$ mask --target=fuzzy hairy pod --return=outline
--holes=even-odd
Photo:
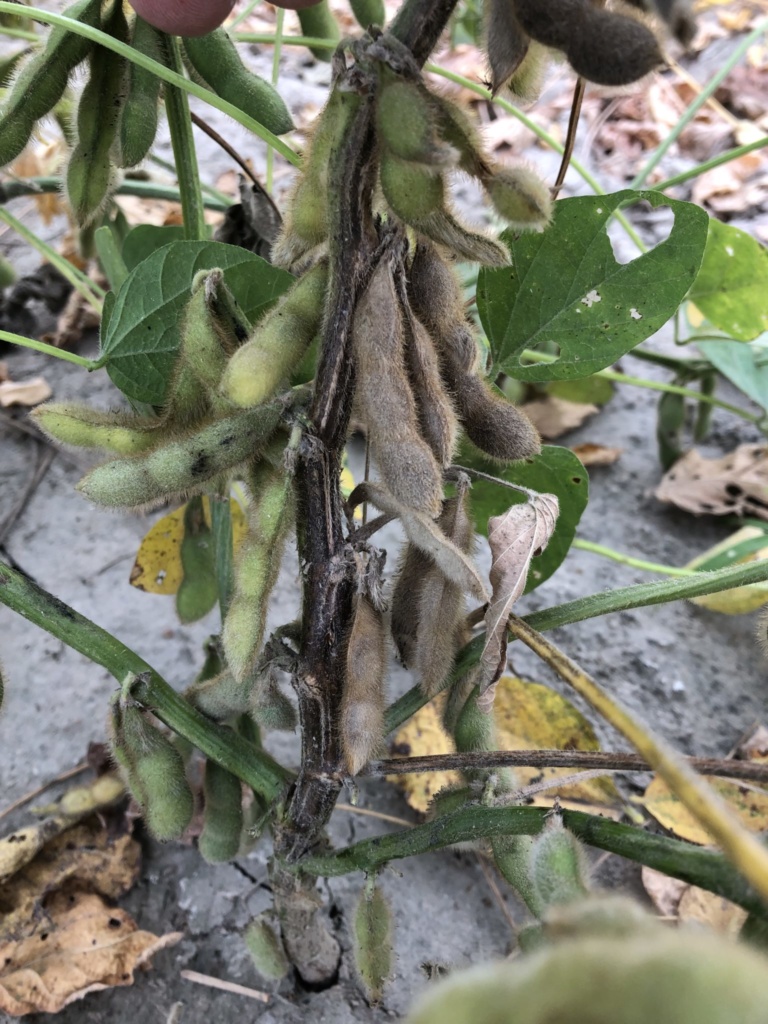
[[[513,229],[520,230],[541,229],[551,221],[553,204],[550,191],[535,171],[523,165],[513,167],[496,167],[489,176],[483,179],[483,185],[493,205],[500,216],[506,220]]]
[[[578,24],[569,40],[566,51],[569,62],[575,72],[591,82],[606,86],[623,86],[639,80],[664,63],[664,59],[655,36],[649,28],[634,18],[588,6],[583,19]]]
[[[275,468],[265,459],[254,469],[251,484],[252,498],[247,510],[248,530],[239,553],[235,569],[235,587],[222,632],[222,643],[229,668],[236,680],[243,680],[252,669],[262,644],[266,622],[267,604],[278,575],[285,540],[293,522],[294,502],[292,479],[284,472]]]
[[[435,104],[432,96],[421,81],[402,78],[382,70],[380,77],[382,84],[376,104],[376,120],[380,140],[388,152],[402,160],[425,164],[436,168],[452,166],[458,162],[458,152],[439,137],[436,131]]]
[[[589,5],[589,0],[514,0],[515,13],[521,26],[528,36],[544,46],[567,51],[572,34],[576,33]]]
[[[184,693],[185,698],[195,707],[204,714],[215,721],[222,722],[249,711],[250,679],[237,681],[229,670],[223,670],[214,676],[196,681]]]
[[[546,907],[531,877],[531,858],[535,837],[527,835],[494,837],[491,841],[491,845],[495,863],[502,876],[516,892],[534,916],[540,918],[544,914]]]
[[[413,226],[418,226],[432,214],[443,209],[445,202],[445,185],[442,177],[423,163],[416,163],[398,158],[386,150],[382,154],[380,165],[380,182],[385,199],[395,214],[406,223]]]
[[[198,849],[205,860],[209,863],[225,863],[235,858],[238,854],[243,826],[242,791],[242,784],[236,776],[208,758],[205,765],[204,782],[204,807],[203,828],[198,841]]]
[[[280,233],[273,243],[271,257],[273,264],[295,273],[299,272],[298,267],[311,258],[313,252],[325,244],[328,234],[328,205],[329,171],[335,153],[345,140],[348,126],[358,109],[361,101],[359,94],[334,88],[325,106],[313,124],[308,149],[304,155],[303,173],[297,180],[288,205],[288,213],[283,222]]]
[[[513,0],[489,0],[485,5],[485,28],[486,52],[490,69],[491,90],[494,95],[510,80],[522,63],[528,51],[530,42],[517,17]]]
[[[530,878],[544,907],[549,907],[581,900],[589,894],[589,881],[587,864],[584,849],[574,835],[563,826],[562,817],[554,812],[540,834],[535,837],[530,851],[529,870]]]
[[[289,698],[281,689],[275,672],[270,665],[261,679],[257,679],[252,687],[249,702],[250,715],[259,726],[269,730],[294,731],[298,723],[296,708]]]
[[[381,1002],[384,986],[392,970],[392,913],[387,900],[373,878],[368,881],[358,901],[353,920],[353,949],[356,968],[370,1004],[375,1006]]]
[[[125,70],[125,100],[121,110],[115,150],[118,167],[131,168],[141,163],[147,155],[154,141],[158,127],[161,81],[156,75],[129,61]],[[131,45],[139,52],[160,63],[166,63],[166,55],[161,33],[137,14],[134,21],[131,36]]]
[[[250,338],[230,359],[221,381],[221,392],[227,400],[240,407],[253,407],[271,398],[281,387],[287,384],[293,371],[300,362],[321,324],[325,302],[328,275],[327,264],[323,261],[298,280],[277,304],[255,328]]]
[[[89,55],[89,78],[82,92],[77,110],[77,143],[70,157],[66,178],[67,196],[77,224],[82,227],[88,226],[103,208],[116,184],[116,176],[111,157],[111,150],[116,138],[124,96],[125,60],[103,46],[94,46]],[[122,4],[118,3],[102,28],[118,41],[126,42],[128,37],[128,26]]]
[[[282,407],[276,402],[245,414],[222,418],[176,440],[171,440],[147,454],[108,462],[95,468],[79,482],[78,489],[90,500],[107,508],[136,508],[177,495],[200,493],[208,482],[258,454],[266,445],[278,425]]]
[[[138,706],[116,695],[112,705],[111,726],[111,746],[113,755],[132,794],[142,807],[148,828],[158,840],[179,839],[190,823],[194,808],[193,796],[186,777],[184,763],[180,753],[168,738],[150,723]]]
[[[456,362],[446,356],[443,362],[445,376],[453,395],[461,422],[469,439],[491,459],[501,462],[517,461],[537,455],[541,448],[540,437],[527,416],[495,391],[485,379],[462,372]]]
[[[439,465],[445,468],[451,464],[456,447],[458,423],[454,408],[441,376],[438,357],[433,343],[425,327],[412,313],[409,307],[403,307],[405,335],[405,355],[406,365],[415,401],[422,436],[430,447]]]
[[[372,450],[382,477],[394,497],[409,507],[436,517],[440,510],[443,490],[441,470],[429,446],[421,435],[415,401],[405,366],[403,321],[390,262],[385,258],[380,261],[373,274],[369,286],[359,302],[354,314],[353,343],[357,374],[357,400],[367,427]]]
[[[241,60],[236,47],[225,30],[219,28],[203,36],[183,38],[184,49],[191,65],[208,87],[223,99],[235,105],[274,134],[281,135],[293,130],[294,126],[289,112],[282,98],[272,85],[247,69]]]
[[[550,51],[545,47],[534,41],[530,41],[526,54],[516,70],[507,82],[508,89],[516,99],[526,103],[533,103],[540,95],[544,84],[545,76],[551,60]]]
[[[244,934],[245,944],[253,960],[257,971],[265,979],[271,981],[278,981],[287,975],[290,969],[290,964],[281,940],[279,936],[269,921],[266,913],[261,913],[248,926]]]
[[[193,280],[190,299],[185,309],[181,337],[180,359],[207,391],[212,392],[217,388],[227,365],[227,353],[222,345],[220,332],[216,327],[210,308],[210,297],[217,289],[225,288],[222,270],[200,271]]]
[[[458,155],[457,165],[469,175],[480,177],[486,168],[486,162],[483,152],[482,142],[476,126],[461,108],[450,100],[436,93],[429,93],[433,109],[432,117],[438,119],[439,133],[443,141],[455,149]]]
[[[33,56],[23,66],[0,113],[0,166],[5,166],[16,158],[26,145],[37,122],[51,111],[63,96],[70,73],[86,58],[93,48],[93,43],[65,29],[52,27],[44,48]],[[63,11],[63,15],[97,28],[100,22],[101,0],[79,0]]]
[[[453,732],[457,750],[469,752],[474,751],[491,751],[497,749],[496,727],[492,707],[486,711],[479,704],[480,693],[478,687],[474,687],[468,697],[457,719]],[[495,788],[496,792],[511,791],[514,787],[514,776],[509,768],[496,768],[491,771],[487,769],[466,769],[463,773],[468,782],[476,781],[484,784],[492,773],[495,780]]]
[[[405,547],[396,576],[391,603],[391,613],[390,630],[402,663],[407,669],[415,664],[420,598],[427,572],[433,564],[427,554],[414,544],[408,543]]]
[[[409,273],[408,286],[410,299],[416,315],[426,327],[439,349],[446,345],[446,340],[457,325],[466,323],[463,295],[460,282],[453,267],[443,258],[432,243],[423,239],[418,239]],[[463,364],[466,370],[473,370],[476,360],[476,347],[473,340],[471,361]]]
[[[453,252],[458,258],[471,262],[476,262],[489,267],[502,267],[509,264],[510,254],[504,244],[480,232],[473,231],[459,222],[447,208],[435,210],[415,224],[419,232]]]
[[[39,428],[50,438],[65,444],[86,448],[98,448],[129,456],[145,452],[163,442],[163,432],[159,429],[159,421],[148,420],[143,422],[136,417],[122,412],[105,412],[73,403],[46,403],[33,410],[31,414]]]
[[[383,27],[386,20],[386,12],[383,0],[350,0],[350,6],[357,22],[362,28],[367,30],[372,25]]]
[[[251,326],[226,283],[222,273],[213,273],[205,276],[205,301],[213,327],[217,334],[221,346],[225,353],[230,356],[246,341],[251,331]]]
[[[406,1024],[470,1024],[514,1020],[514,1024],[549,1024],[553,1022],[589,1021],[598,1024],[642,1024],[655,1019],[682,1024],[760,1024],[768,1014],[768,992],[765,983],[768,960],[756,951],[714,933],[653,925],[618,941],[615,936],[588,936],[560,942],[519,959],[458,971],[432,989],[415,1006]]]
[[[347,647],[346,674],[341,713],[341,737],[346,766],[351,776],[356,775],[381,746],[384,736],[385,686],[387,655],[386,632],[383,616],[365,595],[357,595],[352,625]]]
[[[184,533],[181,544],[180,555],[183,573],[182,580],[176,595],[176,611],[181,622],[185,624],[197,621],[205,616],[216,604],[218,597],[218,587],[216,575],[214,545],[212,533],[205,520],[201,496],[195,496],[188,502],[184,512]]]
[[[339,25],[328,4],[327,0],[322,0],[312,6],[300,9],[297,11],[303,35],[311,38],[324,39],[338,42],[341,37]],[[331,48],[309,48],[318,61],[331,62],[333,52]]]
[[[418,630],[416,645],[416,666],[423,692],[430,697],[438,692],[452,668],[456,654],[465,639],[465,612],[463,595],[460,587],[444,575],[436,565],[432,564],[427,571],[419,595],[417,616]],[[456,495],[445,500],[438,524],[460,550],[469,553],[474,534],[473,525],[468,514],[468,488],[465,484]]]

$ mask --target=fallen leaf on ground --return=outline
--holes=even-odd
[[[161,937],[140,930],[127,912],[106,905],[101,897],[92,893],[60,891],[47,901],[45,927],[28,937],[0,946],[0,1009],[12,1016],[41,1012],[55,1013],[89,993],[109,987],[132,984],[134,971],[146,963],[158,951],[179,942],[183,936],[179,933],[171,933]]]
[[[0,406],[7,407],[14,405],[21,405],[27,407],[35,406],[51,397],[53,391],[43,377],[35,377],[25,381],[16,382],[9,380],[0,381]]]
[[[609,447],[593,443],[586,442],[578,445],[571,446],[571,449],[576,455],[584,466],[605,466],[615,463],[620,457],[624,449]]]
[[[0,882],[3,882],[32,860],[43,847],[58,835],[86,816],[112,805],[124,795],[125,790],[122,782],[116,775],[103,775],[89,786],[77,787],[66,794],[57,806],[55,814],[41,822],[19,829],[0,840]]]
[[[44,340],[57,347],[67,349],[71,348],[79,342],[86,331],[97,330],[101,322],[101,316],[79,291],[73,290],[62,313],[58,317],[55,331],[50,335],[44,336]]]
[[[0,886],[0,904],[3,908],[3,916],[0,922],[0,942],[16,940],[34,933],[45,919],[42,907],[50,893],[64,887],[90,891],[114,900],[132,888],[138,876],[141,854],[139,843],[128,833],[113,835],[92,814],[87,821],[68,829],[47,843],[34,858]]]
[[[763,519],[768,518],[768,447],[760,444],[743,444],[727,455],[713,459],[706,458],[694,449],[688,452],[667,471],[655,492],[658,499],[695,514],[738,515],[748,514]]]
[[[548,749],[596,751],[601,748],[590,723],[568,700],[546,686],[505,675],[498,681],[493,713],[495,717],[498,747],[502,750],[531,750]],[[446,697],[440,694],[435,700],[426,705],[401,728],[394,738],[393,752],[394,756],[419,756],[454,753],[453,741],[440,724]],[[616,818],[621,816],[619,794],[609,777],[582,781],[548,789],[534,797],[533,804],[550,807],[556,794],[563,805]],[[462,776],[458,770],[398,775],[389,778],[403,791],[410,806],[421,813],[426,813],[435,794],[445,787],[462,785]],[[575,769],[522,767],[512,770],[521,789],[537,783],[573,775]]]
[[[531,495],[528,501],[511,506],[504,514],[489,518],[488,538],[492,556],[490,575],[492,597],[485,614],[486,640],[478,668],[478,682],[481,698],[487,705],[493,701],[492,687],[506,666],[507,635],[507,622],[513,606],[524,590],[532,558],[546,547],[554,531],[559,511],[559,503],[556,495],[541,493]]]
[[[732,565],[743,564],[760,559],[768,558],[768,538],[762,530],[756,527],[746,526],[688,563],[686,568],[694,569],[718,568],[722,557],[733,551],[733,555],[726,564]],[[768,604],[768,583],[757,583],[690,599],[693,604],[724,614],[746,614]],[[737,546],[754,540],[766,542],[766,546],[741,557],[737,556]],[[716,559],[719,565],[708,565]]]
[[[657,909],[662,916],[676,919],[683,923],[696,923],[705,925],[718,932],[736,937],[747,917],[747,913],[744,909],[713,893],[668,876],[651,868],[644,866],[641,874],[643,886]]]
[[[646,790],[640,802],[659,823],[679,837],[700,845],[712,845],[715,841],[709,834],[670,791],[666,784],[659,777],[655,777]],[[738,782],[716,777],[707,777],[706,781],[725,802],[745,827],[754,832],[768,830],[768,791],[745,787]]]
[[[760,206],[768,195],[768,173],[759,173],[764,166],[763,157],[757,152],[753,152],[708,171],[698,177],[692,189],[692,201],[698,205],[705,205],[718,213],[741,213]]]
[[[128,580],[132,586],[149,593],[167,595],[177,594],[183,578],[183,571],[181,559],[181,546],[184,536],[184,521],[186,505],[160,518],[150,529],[142,540]],[[238,550],[245,536],[247,525],[243,512],[238,502],[231,498],[230,503],[232,522],[234,552]],[[203,508],[206,525],[211,528],[209,497],[203,497]]]
[[[579,427],[589,418],[600,410],[597,405],[577,403],[554,396],[547,397],[523,404],[522,409],[545,440],[553,440]]]
[[[27,146],[11,166],[12,173],[19,178],[26,179],[50,176],[60,171],[61,165],[67,156],[67,146],[63,138],[59,137],[45,145],[35,144]],[[49,225],[54,217],[66,214],[68,208],[59,190],[45,193],[33,194],[33,199],[39,215],[45,225]]]
[[[151,199],[125,195],[120,195],[113,198],[131,224],[150,224],[158,226],[176,225],[183,224],[183,220],[180,203],[157,199]]]

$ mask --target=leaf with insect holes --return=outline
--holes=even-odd
[[[674,314],[696,278],[707,241],[708,216],[699,206],[671,199],[659,192],[623,190],[615,194],[564,199],[556,203],[553,223],[545,232],[505,233],[501,236],[511,253],[511,266],[497,269],[481,268],[477,290],[477,308],[491,347],[494,376],[500,372],[517,379],[531,381],[584,378],[608,366],[657,331]],[[654,207],[669,206],[676,217],[669,238],[625,265],[616,261],[606,228],[620,207],[642,200]],[[551,352],[554,344],[560,353],[554,362],[530,365],[521,361],[524,348]]]
[[[768,519],[768,505],[765,498],[768,481],[768,447],[762,444],[741,444],[733,451],[719,458],[710,459],[703,456],[695,449],[690,450],[668,470],[655,491],[655,496],[660,500],[697,515],[752,515],[761,519]]]
[[[239,247],[216,242],[175,241],[157,250],[131,271],[114,300],[106,327],[102,328],[100,365],[105,365],[113,382],[128,398],[157,405],[164,401],[181,341],[184,308],[189,299],[193,279],[198,270],[220,268],[223,272],[224,280],[248,321],[253,322],[295,281],[292,276],[272,266],[260,257]]]
[[[452,542],[429,516],[408,507],[398,501],[381,486],[370,482],[358,484],[348,501],[353,508],[367,500],[382,512],[399,518],[410,542],[430,556],[446,577],[482,601],[488,600],[488,593],[481,576],[469,557]]]
[[[709,222],[707,243],[699,272],[688,296],[715,328],[728,334],[740,342],[751,342],[768,329],[768,249],[746,232],[712,218]]]
[[[481,694],[497,681],[506,666],[507,624],[512,607],[523,592],[532,558],[537,551],[546,547],[554,531],[559,511],[558,498],[551,494],[531,495],[527,503],[514,505],[503,515],[489,520],[488,537],[492,555],[490,575],[492,598],[485,615],[486,640],[480,661],[478,682]]]

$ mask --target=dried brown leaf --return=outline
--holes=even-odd
[[[132,918],[124,910],[109,907],[100,896],[92,893],[56,892],[47,902],[45,922],[35,933],[25,938],[0,945],[0,1009],[13,1017],[40,1012],[55,1013],[89,993],[109,987],[132,984],[134,970],[146,963],[159,950],[175,944],[183,937],[181,933],[171,933],[161,937],[139,930]]]
[[[86,331],[95,330],[99,327],[101,320],[100,314],[91,306],[80,292],[73,290],[63,310],[57,320],[55,331],[43,339],[60,348],[69,349],[79,342]]]
[[[525,403],[521,408],[544,439],[553,440],[579,427],[589,418],[600,411],[597,405],[573,402],[553,395]]]
[[[570,448],[577,456],[584,466],[605,466],[615,463],[620,457],[623,452],[623,449],[604,446],[600,444],[586,442]]]
[[[692,923],[703,924],[716,931],[736,938],[747,916],[747,912],[724,898],[644,866],[642,870],[642,881],[645,889],[658,911],[663,917],[676,919],[683,923]]]
[[[483,580],[470,558],[453,543],[430,517],[403,505],[379,484],[367,482],[357,486],[348,500],[353,507],[368,500],[382,512],[399,517],[409,541],[430,556],[446,577],[457,583],[463,590],[468,591],[482,601],[487,601],[489,596]]]
[[[492,554],[490,577],[492,597],[485,616],[486,642],[480,659],[478,682],[482,694],[499,678],[506,664],[507,622],[512,608],[524,589],[532,556],[545,547],[553,534],[559,512],[557,496],[545,493],[532,496],[528,502],[513,505],[505,514],[489,518],[488,538]]]
[[[25,381],[17,382],[7,380],[0,382],[0,407],[8,407],[14,405],[20,405],[28,407],[37,405],[52,396],[52,390],[43,377],[35,377]]]
[[[744,444],[721,458],[709,459],[692,450],[678,460],[664,476],[655,493],[660,501],[667,502],[692,513],[717,515],[746,514],[768,520],[768,505],[765,498],[768,481],[768,446],[757,444]]]

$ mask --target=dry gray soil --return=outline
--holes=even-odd
[[[447,851],[398,864],[381,878],[394,909],[397,964],[382,1008],[371,1010],[362,997],[350,965],[350,912],[363,880],[357,875],[322,885],[333,927],[346,951],[338,984],[324,992],[308,994],[286,979],[268,1006],[234,995],[195,986],[178,976],[184,967],[257,988],[265,988],[245,950],[239,933],[253,915],[268,906],[267,845],[228,866],[203,865],[193,848],[147,842],[141,881],[123,902],[144,929],[185,933],[181,944],[158,955],[152,971],[139,974],[133,987],[92,994],[58,1015],[59,1024],[163,1024],[175,1003],[182,1002],[181,1024],[257,1021],[261,1024],[376,1022],[401,1018],[415,994],[427,985],[423,964],[462,966],[509,953],[515,938],[472,853]],[[630,707],[683,752],[724,756],[747,726],[766,717],[766,663],[753,640],[753,616],[723,617],[685,603],[614,615],[558,630],[552,638]],[[191,628],[178,624],[171,599],[143,594],[128,586],[127,577],[140,540],[153,518],[105,514],[90,507],[73,489],[82,472],[83,456],[59,453],[4,541],[4,551],[46,588],[134,648],[179,689],[188,684],[200,662],[202,640],[217,627],[215,613]],[[90,740],[104,740],[106,706],[116,684],[104,671],[0,606],[0,648],[8,677],[6,704],[0,723],[0,802],[4,805],[80,760]],[[616,465],[591,472],[591,498],[578,535],[654,561],[680,566],[727,533],[721,522],[694,518],[658,503],[651,494],[660,477],[654,434],[657,394],[622,385],[601,415],[565,440],[601,442],[625,450]],[[526,612],[606,589],[650,580],[649,575],[576,550],[552,579],[520,603]],[[5,355],[14,380],[44,374],[58,400],[75,399],[109,407],[119,400],[107,377],[24,351]],[[9,514],[42,452],[38,442],[4,422],[0,424],[0,523]],[[328,68],[290,55],[284,91],[289,103],[305,103],[310,89],[321,103]],[[713,455],[759,437],[754,427],[717,409],[707,447]],[[361,786],[360,806],[400,817],[414,818],[400,794],[387,783],[369,781]],[[385,822],[339,811],[332,817],[332,840],[340,845],[393,828]],[[292,618],[298,595],[297,568],[291,561],[281,574],[272,611],[276,624]],[[599,884],[639,888],[637,869],[610,857],[597,870]],[[561,688],[558,680],[529,653],[513,650],[514,672]],[[209,182],[228,166],[226,159],[201,136],[201,167]],[[263,166],[264,155],[235,125],[218,123],[229,139]],[[38,262],[6,233],[0,245],[26,271]],[[295,764],[296,738],[276,737],[270,748]],[[406,672],[394,670],[393,695],[412,684]],[[627,748],[596,723],[606,749]],[[398,538],[393,530],[381,543],[390,548],[390,570]],[[660,224],[644,221],[640,228],[651,241]],[[254,55],[255,68],[267,70],[271,55]],[[24,820],[18,816],[3,822],[4,830]],[[524,919],[511,897],[507,898],[517,920]],[[669,341],[659,336],[652,344],[669,348]],[[627,358],[626,370],[640,366]],[[532,156],[541,165],[541,149]]]

